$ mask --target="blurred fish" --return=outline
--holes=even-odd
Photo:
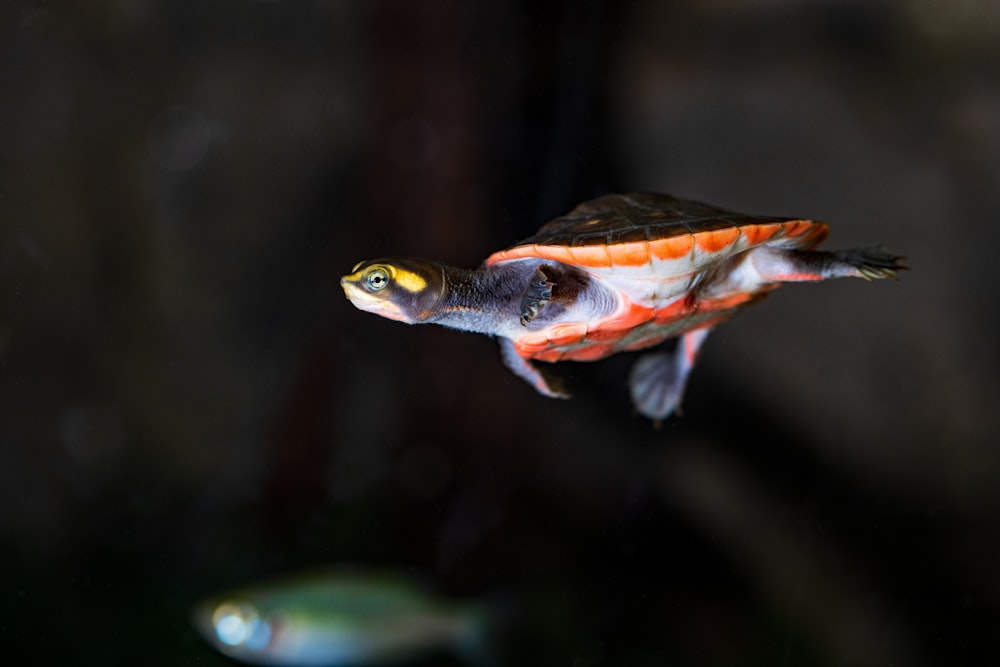
[[[433,651],[447,649],[470,664],[491,664],[486,646],[489,615],[483,606],[450,602],[431,593],[412,579],[393,573],[338,567],[287,576],[236,591],[198,604],[193,615],[194,624],[203,637],[222,653],[242,662],[260,665],[376,665],[412,659]]]

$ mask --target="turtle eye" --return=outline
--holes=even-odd
[[[364,278],[365,284],[369,291],[375,292],[383,289],[389,284],[389,274],[384,268],[378,267],[374,267],[365,274]]]

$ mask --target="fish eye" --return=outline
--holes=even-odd
[[[364,277],[365,284],[369,291],[375,292],[383,289],[389,284],[389,273],[383,267],[374,267],[367,272]]]
[[[245,646],[249,648],[256,649],[266,645],[270,638],[270,627],[260,616],[256,608],[248,603],[226,602],[219,605],[211,616],[217,639],[222,643],[228,646]]]

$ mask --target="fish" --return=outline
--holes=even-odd
[[[414,659],[438,651],[451,651],[454,656],[470,665],[492,665],[489,648],[490,614],[486,605],[452,600],[435,594],[418,579],[395,571],[354,567],[334,566],[282,575],[243,588],[209,598],[195,605],[191,621],[201,636],[218,651],[238,661],[253,665],[306,666],[386,665]]]

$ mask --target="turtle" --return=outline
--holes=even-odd
[[[679,410],[687,380],[710,330],[784,283],[847,277],[896,279],[903,259],[879,245],[829,251],[815,249],[829,234],[828,224],[807,219],[743,214],[704,203],[656,193],[609,194],[584,202],[541,227],[535,235],[489,256],[478,269],[470,270],[420,258],[384,258],[360,262],[340,280],[347,298],[361,310],[406,323],[431,323],[497,337],[505,365],[546,397],[569,397],[561,382],[535,362],[594,361],[622,352],[649,350],[633,364],[628,385],[636,412],[658,423]]]

